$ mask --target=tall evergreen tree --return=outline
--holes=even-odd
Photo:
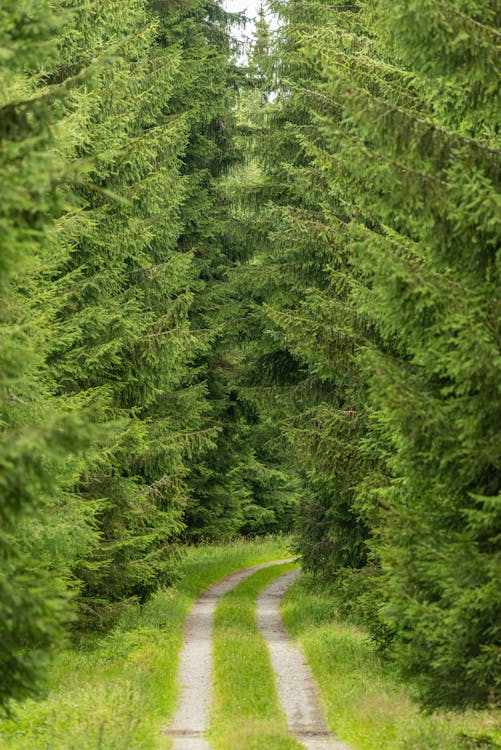
[[[140,0],[128,5],[126,15],[114,4],[102,8],[89,1],[74,11],[74,24],[62,37],[57,62],[48,74],[56,82],[69,65],[80,69],[89,55],[96,60],[92,90],[79,90],[76,106],[85,119],[85,131],[75,146],[74,161],[87,170],[87,179],[76,187],[82,206],[77,217],[61,227],[60,240],[68,256],[56,272],[65,303],[58,316],[58,338],[51,349],[49,363],[59,394],[77,394],[108,434],[107,448],[86,464],[76,487],[83,503],[99,505],[100,548],[80,560],[75,572],[83,585],[81,597],[88,615],[105,614],[130,596],[144,598],[160,584],[172,579],[176,540],[182,528],[182,514],[187,495],[185,479],[188,459],[211,441],[215,429],[205,424],[206,402],[204,385],[195,382],[190,368],[207,345],[208,336],[192,330],[189,314],[199,282],[196,258],[192,248],[179,247],[190,186],[182,174],[190,131],[189,113],[178,109],[179,77],[185,63],[179,42],[163,44],[160,19]]]
[[[187,114],[190,130],[183,171],[188,189],[182,212],[183,227],[180,238],[180,248],[194,250],[200,283],[190,317],[193,329],[208,332],[211,346],[197,360],[197,381],[206,384],[208,391],[208,421],[218,429],[216,439],[201,461],[199,456],[190,464],[190,497],[185,515],[186,527],[185,537],[189,539],[227,538],[239,533],[256,533],[274,530],[281,524],[281,517],[271,506],[284,503],[278,467],[261,462],[254,429],[256,421],[255,411],[240,394],[238,377],[242,355],[235,325],[235,296],[229,282],[229,273],[246,253],[240,242],[230,208],[232,202],[231,189],[243,158],[242,140],[236,145],[235,98],[243,75],[232,58],[229,26],[235,17],[224,12],[219,2],[205,1],[176,6],[175,12],[159,5],[165,44],[181,43],[184,51],[184,76],[180,81],[176,103],[180,108],[190,104]]]
[[[174,105],[186,111],[189,133],[183,173],[187,191],[183,209],[179,246],[180,250],[193,252],[198,281],[196,298],[190,314],[191,326],[205,335],[209,343],[206,350],[197,358],[195,380],[207,389],[207,420],[217,431],[217,437],[206,454],[190,463],[190,495],[185,516],[187,538],[194,539],[204,537],[224,537],[235,533],[240,523],[241,513],[240,489],[234,480],[234,449],[229,438],[229,416],[232,408],[230,392],[225,374],[227,369],[218,310],[222,302],[226,267],[230,262],[225,234],[226,210],[220,188],[221,177],[236,157],[233,144],[234,126],[233,104],[235,96],[234,78],[236,73],[230,59],[229,16],[223,10],[220,3],[213,0],[199,0],[190,4],[180,4],[173,12],[167,8],[161,9],[162,31],[167,44],[181,44],[184,52],[183,72]]]
[[[248,211],[256,210],[246,242],[255,250],[242,284],[247,293],[255,343],[249,350],[251,377],[260,381],[265,394],[272,396],[275,407],[273,415],[290,447],[289,464],[300,468],[305,491],[299,507],[298,540],[305,567],[327,575],[346,566],[358,568],[366,563],[366,525],[353,505],[354,487],[363,473],[366,460],[357,450],[365,429],[363,386],[353,357],[361,333],[350,328],[355,315],[348,301],[347,258],[332,226],[332,219],[343,214],[343,205],[333,206],[328,196],[326,179],[304,148],[302,136],[312,126],[308,107],[294,87],[307,86],[319,75],[318,66],[304,63],[298,52],[297,26],[320,21],[320,7],[311,18],[300,4],[291,3],[276,9],[287,21],[275,47],[274,60],[262,61],[263,43],[258,48],[257,68],[268,71],[267,91],[277,86],[273,103],[254,119],[255,160],[260,164],[248,188]]]
[[[353,450],[354,465],[345,473],[322,445],[326,424],[317,420],[318,465],[326,458],[335,471],[329,489],[344,475],[350,483],[347,506],[372,528],[371,552],[384,570],[377,593],[381,601],[377,623],[393,633],[393,652],[402,669],[415,678],[427,703],[457,705],[486,701],[496,693],[499,584],[499,539],[496,535],[499,507],[499,330],[496,303],[498,292],[499,106],[495,70],[498,57],[499,15],[490,3],[434,2],[423,4],[380,1],[335,6],[322,2],[290,2],[285,9],[284,58],[292,63],[283,69],[281,133],[296,137],[295,163],[274,147],[266,168],[272,184],[283,185],[278,169],[287,164],[287,187],[301,167],[300,206],[309,205],[317,184],[328,248],[323,266],[327,295],[311,286],[286,310],[268,302],[270,320],[280,323],[290,351],[305,361],[310,373],[326,373],[329,392],[336,390],[351,414],[365,411],[369,420]],[[339,527],[339,493],[326,502],[327,518],[320,513],[303,520],[302,546],[322,568],[321,545],[315,550],[310,539],[323,541]],[[314,245],[301,255],[310,265],[319,247],[314,232],[293,224],[288,248],[303,235]],[[332,421],[332,444],[347,457],[344,428]],[[334,357],[325,360],[317,331],[323,331]],[[355,368],[343,383],[340,376],[351,361]],[[359,404],[349,400],[356,381]],[[322,326],[335,309],[330,332]],[[340,248],[338,263],[331,257],[334,246]],[[338,341],[352,342],[343,354]]]
[[[94,545],[93,508],[82,508],[70,490],[81,465],[81,453],[92,437],[78,403],[56,397],[47,376],[45,357],[55,334],[53,325],[58,306],[57,287],[44,278],[44,270],[53,263],[55,245],[53,228],[57,219],[66,212],[70,195],[64,188],[77,175],[66,159],[66,139],[71,131],[61,113],[70,101],[78,81],[68,72],[57,85],[47,85],[42,74],[57,56],[57,38],[66,17],[46,1],[3,3],[0,12],[0,44],[2,48],[0,67],[0,174],[3,192],[0,210],[0,643],[0,706],[33,691],[37,675],[54,643],[64,638],[63,626],[70,617],[68,582],[73,561]]]
[[[262,9],[257,21],[257,40],[249,54],[248,63],[240,68],[238,80],[238,100],[234,141],[237,151],[237,158],[220,180],[220,192],[225,208],[223,231],[224,262],[214,288],[217,317],[221,331],[218,343],[220,364],[214,372],[227,395],[218,401],[223,407],[220,417],[223,427],[222,444],[226,448],[209,457],[209,472],[213,469],[213,459],[219,467],[215,477],[221,500],[221,515],[214,532],[255,534],[289,530],[298,492],[296,474],[283,464],[281,447],[277,443],[277,431],[269,414],[253,388],[256,382],[246,364],[249,334],[246,309],[250,290],[245,266],[259,241],[259,224],[247,206],[247,192],[256,168],[253,147],[257,134],[264,125],[270,92],[267,71],[271,69],[269,54],[271,35]]]

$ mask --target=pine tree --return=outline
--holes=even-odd
[[[65,187],[75,175],[66,157],[65,143],[70,131],[61,114],[78,82],[69,74],[57,85],[46,85],[43,73],[57,56],[57,38],[66,16],[43,0],[35,2],[4,2],[0,11],[0,43],[3,51],[0,67],[0,171],[3,193],[0,211],[0,633],[0,707],[7,708],[9,700],[33,692],[37,678],[53,645],[64,637],[63,627],[71,616],[68,584],[71,566],[77,556],[92,547],[95,540],[92,525],[92,509],[81,509],[70,489],[80,467],[82,450],[88,447],[91,434],[78,405],[56,397],[46,376],[46,354],[54,335],[53,321],[57,308],[57,289],[43,276],[54,255],[54,223],[65,213],[70,196]]]
[[[181,46],[163,43],[160,19],[139,0],[129,5],[126,14],[113,4],[102,8],[90,2],[81,4],[61,41],[58,58],[48,75],[56,81],[70,65],[79,69],[89,57],[96,61],[92,88],[77,92],[75,105],[86,124],[74,151],[74,160],[87,175],[75,188],[81,203],[80,213],[61,227],[60,240],[67,257],[57,270],[57,280],[65,301],[58,315],[58,338],[50,350],[49,365],[59,394],[77,396],[108,436],[106,448],[88,460],[75,487],[83,504],[98,505],[99,547],[80,559],[74,573],[82,583],[81,599],[84,613],[94,620],[97,613],[103,622],[129,596],[142,599],[173,576],[187,488],[185,480],[189,458],[212,441],[215,429],[205,424],[206,404],[204,384],[194,383],[191,367],[207,346],[208,335],[192,330],[189,315],[198,283],[195,252],[178,246],[185,219],[180,219],[190,188],[182,174],[189,134],[189,116],[178,108],[179,74],[184,64]]]
[[[330,308],[347,302],[352,311],[345,330],[338,325],[329,336],[332,346],[341,334],[355,337],[354,362],[367,397],[369,431],[354,452],[370,460],[363,475],[354,474],[350,506],[363,515],[373,530],[372,551],[384,570],[375,591],[381,602],[376,629],[382,625],[393,634],[392,651],[400,667],[417,681],[424,700],[431,705],[460,705],[485,702],[496,693],[499,672],[495,645],[499,636],[499,539],[495,534],[499,508],[499,341],[497,241],[499,188],[498,93],[495,74],[500,16],[489,2],[472,5],[460,2],[390,3],[383,0],[332,7],[327,3],[289,3],[285,35],[297,68],[284,71],[284,101],[305,114],[301,128],[287,118],[287,132],[297,132],[298,152],[310,160],[307,173],[323,180],[323,200],[334,242],[342,248],[344,287],[331,289]],[[305,337],[295,339],[296,315],[286,312],[284,329],[302,355]],[[315,310],[310,323],[315,342],[323,305],[314,292]],[[337,359],[326,367],[332,378],[344,364]],[[309,368],[322,365],[315,354]],[[347,382],[341,384],[341,394],[350,393]],[[311,525],[322,533],[319,520]]]

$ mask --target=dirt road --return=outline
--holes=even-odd
[[[184,645],[181,653],[179,670],[180,698],[171,726],[164,733],[174,740],[173,750],[211,750],[211,746],[205,736],[209,723],[210,708],[212,700],[212,635],[215,610],[219,599],[257,571],[269,567],[286,563],[293,560],[282,560],[263,564],[231,574],[209,588],[196,602],[186,621],[184,633]],[[276,579],[258,598],[257,618],[260,629],[267,642],[273,667],[276,674],[278,692],[291,734],[308,750],[349,750],[347,746],[334,739],[327,729],[313,679],[302,652],[292,643],[283,626],[279,609],[281,599],[300,571],[294,571]]]

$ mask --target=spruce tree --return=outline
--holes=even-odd
[[[222,301],[226,267],[228,263],[225,233],[226,209],[220,189],[222,175],[235,159],[233,144],[234,122],[233,111],[235,71],[230,60],[229,18],[218,1],[199,0],[188,5],[182,4],[173,11],[167,8],[160,9],[165,43],[183,45],[183,74],[180,80],[174,106],[185,111],[188,125],[188,143],[182,169],[186,190],[179,241],[180,250],[193,252],[196,273],[198,278],[197,293],[190,315],[191,327],[205,335],[208,345],[195,362],[194,379],[207,393],[207,423],[216,429],[217,435],[206,453],[190,462],[189,497],[185,517],[187,539],[229,537],[239,528],[241,513],[240,489],[233,478],[233,447],[229,438],[229,417],[232,407],[226,375],[227,369],[218,310]]]
[[[353,357],[369,427],[361,443],[355,446],[355,461],[369,461],[361,474],[353,473],[349,504],[372,529],[371,554],[384,571],[374,592],[381,601],[374,629],[392,633],[392,652],[401,668],[416,680],[424,700],[431,705],[460,705],[485,702],[496,694],[499,673],[495,645],[499,636],[499,540],[495,533],[499,503],[499,331],[496,303],[498,292],[499,101],[495,70],[498,57],[499,15],[490,3],[468,4],[459,2],[393,3],[381,1],[334,6],[324,2],[287,4],[284,38],[293,65],[283,71],[283,86],[287,133],[296,133],[297,155],[304,154],[307,178],[323,184],[321,200],[332,240],[342,251],[342,264],[324,266],[335,282],[325,303],[316,290],[307,294],[314,308],[309,322],[315,343],[328,309],[351,309],[346,319],[341,311],[328,337],[332,348],[341,336],[354,341]],[[280,322],[299,355],[312,350],[303,334],[300,340],[296,330],[307,323],[293,311],[277,312],[274,304],[271,318]],[[345,399],[351,387],[338,379],[351,355],[323,364],[330,378],[336,378]],[[322,358],[311,352],[308,367],[321,372]],[[318,517],[312,525],[323,540],[328,530]],[[289,116],[294,105],[304,118],[300,124]],[[270,158],[272,178],[281,156]],[[338,446],[344,445],[338,427],[334,428]],[[310,531],[302,538],[308,550]]]
[[[107,446],[84,466],[75,489],[84,504],[98,504],[99,548],[81,558],[74,572],[82,583],[81,600],[84,614],[104,621],[129,597],[144,598],[158,586],[172,579],[176,556],[175,542],[182,528],[182,514],[187,495],[186,482],[187,460],[211,441],[215,429],[205,424],[205,385],[194,383],[190,367],[207,345],[207,334],[192,330],[189,315],[198,282],[194,251],[177,247],[184,222],[179,216],[190,189],[181,172],[190,130],[187,115],[176,105],[183,55],[180,45],[162,43],[160,19],[140,0],[128,5],[126,15],[115,4],[101,8],[90,2],[79,5],[61,41],[58,59],[48,75],[56,81],[69,65],[79,69],[89,57],[95,60],[92,89],[78,91],[76,105],[86,122],[75,149],[74,160],[87,175],[75,188],[82,207],[77,217],[61,227],[60,242],[68,251],[56,274],[65,302],[58,315],[58,338],[50,350],[49,365],[59,394],[78,397],[107,435]]]
[[[233,162],[227,165],[219,180],[219,200],[223,205],[220,224],[222,254],[212,283],[208,284],[213,318],[220,329],[208,371],[211,398],[215,403],[215,413],[223,429],[216,448],[208,457],[204,467],[205,475],[193,499],[193,535],[219,537],[238,533],[249,534],[270,533],[289,530],[298,490],[296,474],[283,464],[282,448],[277,442],[277,431],[272,418],[253,387],[256,381],[248,365],[248,347],[250,343],[247,309],[250,287],[248,283],[246,265],[256,246],[260,232],[259,223],[247,206],[248,181],[256,167],[252,144],[266,117],[269,81],[265,73],[269,64],[268,51],[272,39],[263,12],[257,20],[259,40],[250,52],[248,64],[240,67],[234,85],[238,83],[238,103],[233,116]]]
[[[182,211],[182,228],[179,241],[180,248],[194,250],[199,282],[190,318],[193,329],[206,332],[211,345],[196,361],[196,380],[207,388],[207,422],[217,428],[217,436],[203,457],[197,456],[190,464],[189,484],[190,495],[184,518],[186,525],[185,538],[191,540],[228,538],[239,533],[256,533],[274,530],[283,522],[271,507],[277,502],[287,505],[281,492],[278,467],[261,462],[255,434],[256,413],[239,390],[239,374],[242,354],[235,323],[235,295],[229,280],[232,270],[247,252],[240,243],[231,209],[233,198],[229,185],[234,185],[243,158],[242,141],[236,143],[237,128],[235,109],[237,87],[244,77],[231,55],[230,23],[236,19],[223,11],[219,2],[205,0],[169,9],[158,4],[162,25],[163,42],[167,45],[182,44],[184,64],[174,105],[185,109],[189,130],[188,144],[183,166],[187,194]]]
[[[302,475],[303,490],[297,516],[297,541],[305,567],[325,576],[346,567],[362,568],[366,561],[366,525],[354,505],[354,485],[363,474],[366,458],[357,449],[365,430],[364,390],[353,355],[361,332],[351,329],[354,313],[347,298],[347,258],[332,226],[333,215],[343,217],[343,207],[330,204],[325,177],[314,165],[301,140],[311,126],[311,115],[297,88],[308,85],[320,74],[313,64],[305,65],[297,50],[297,30],[312,21],[302,4],[293,2],[276,8],[284,23],[270,61],[262,60],[263,49],[272,45],[260,43],[254,67],[267,72],[266,91],[275,91],[271,101],[254,118],[254,159],[260,167],[248,176],[254,181],[248,186],[248,212],[254,212],[247,241],[254,251],[242,282],[248,291],[248,313],[256,343],[248,349],[250,378],[260,381],[263,395],[274,404],[273,417],[289,447],[287,464]]]
[[[9,700],[33,692],[37,678],[54,644],[63,640],[65,623],[70,619],[69,591],[70,570],[77,557],[90,549],[95,541],[92,525],[93,508],[82,508],[70,489],[78,473],[82,454],[92,436],[78,404],[57,398],[47,376],[46,356],[54,337],[54,319],[58,306],[57,288],[44,273],[58,253],[54,230],[56,220],[67,212],[72,199],[66,187],[76,174],[66,158],[66,142],[72,133],[61,113],[70,101],[77,82],[68,72],[57,85],[48,85],[43,74],[57,56],[57,38],[66,19],[61,9],[42,0],[35,2],[6,2],[0,10],[0,45],[3,51],[0,66],[0,173],[2,184],[2,200],[0,210],[0,685],[0,707],[7,708]]]

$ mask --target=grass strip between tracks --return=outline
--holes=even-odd
[[[289,735],[285,718],[280,708],[274,680],[274,675],[265,641],[258,629],[256,621],[256,599],[259,593],[278,576],[298,567],[296,564],[287,564],[257,572],[221,599],[216,611],[214,627],[214,696],[209,737],[216,750],[300,750],[301,746]]]
[[[295,583],[286,595],[282,607],[284,622],[290,634],[301,642],[327,708],[328,723],[331,730],[355,750],[501,750],[501,719],[499,711],[468,711],[463,713],[441,712],[432,715],[421,712],[411,697],[410,690],[401,683],[391,666],[380,658],[371,640],[364,631],[341,620],[336,614],[337,604],[335,595],[313,586],[306,576]]]
[[[0,721],[0,750],[157,750],[171,747],[171,741],[161,735],[161,729],[167,726],[177,698],[177,667],[185,617],[199,594],[212,583],[233,571],[264,562],[289,556],[287,538],[273,538],[254,542],[238,542],[225,545],[188,548],[183,565],[183,577],[175,587],[157,592],[145,605],[130,604],[114,629],[105,636],[85,636],[78,645],[59,653],[48,673],[44,692],[38,700],[28,700],[14,705],[12,718]]]

